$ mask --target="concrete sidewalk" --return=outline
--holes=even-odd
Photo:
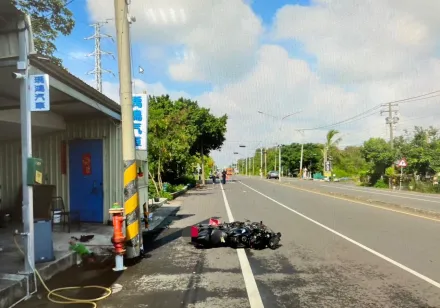
[[[35,265],[38,271],[45,281],[49,280],[57,274],[70,268],[77,263],[77,257],[75,253],[69,250],[69,241],[72,236],[79,238],[81,235],[92,234],[95,236],[90,242],[84,243],[90,249],[98,255],[111,255],[112,244],[110,240],[113,233],[113,226],[94,224],[82,224],[80,230],[72,227],[71,233],[64,232],[56,226],[52,235],[54,244],[55,261]],[[29,284],[31,292],[34,288],[34,279],[33,275],[20,274],[24,267],[24,259],[20,253],[13,240],[12,235],[14,229],[21,230],[21,225],[17,225],[6,229],[0,229],[0,243],[3,248],[0,254],[0,308],[5,308],[9,307],[24,297]],[[152,214],[152,219],[148,228],[145,232],[153,231],[163,225],[167,218],[178,210],[181,203],[178,199],[171,201],[167,204],[162,202],[160,207],[156,208]]]
[[[100,268],[89,271],[78,269],[74,272],[61,273],[48,282],[51,288],[73,285],[87,285],[92,284],[110,287],[117,284],[122,286],[121,290],[97,304],[100,308],[127,307],[167,307],[214,308],[218,307],[241,308],[249,307],[246,291],[236,251],[228,248],[206,249],[198,249],[190,244],[190,226],[199,223],[207,223],[210,218],[215,217],[223,221],[227,218],[220,185],[208,185],[200,189],[193,189],[176,200],[181,202],[179,211],[173,215],[167,217],[155,231],[147,232],[144,237],[144,246],[146,250],[146,257],[137,264],[129,265],[126,271],[115,274],[111,269],[111,263],[105,268]],[[40,300],[34,298],[17,307],[60,307],[49,302],[44,298]],[[99,294],[87,294],[83,292],[77,293],[75,297],[99,296]]]

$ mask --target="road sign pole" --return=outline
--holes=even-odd
[[[401,166],[401,170],[400,181],[399,190],[403,189],[402,188],[402,184],[403,170],[403,166]]]

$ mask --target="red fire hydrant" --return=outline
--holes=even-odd
[[[111,241],[114,247],[115,259],[115,268],[112,269],[115,271],[121,271],[126,269],[123,264],[123,256],[125,253],[125,237],[123,233],[123,224],[125,220],[124,213],[124,209],[116,202],[109,210],[109,214],[113,215],[112,219],[114,231]]]

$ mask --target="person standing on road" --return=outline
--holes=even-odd
[[[215,170],[213,173],[212,171],[211,178],[213,182],[213,184],[216,184],[216,175]]]
[[[226,184],[226,178],[227,174],[225,169],[223,169],[222,174],[222,184]]]

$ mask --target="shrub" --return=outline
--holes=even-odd
[[[167,198],[169,200],[173,200],[173,197],[171,193],[169,192],[167,192],[161,191],[161,197],[163,198]]]
[[[183,176],[179,178],[178,182],[183,184],[184,185],[189,185],[191,187],[195,187],[195,186],[197,182],[194,176]]]
[[[374,185],[375,188],[388,188],[389,186],[383,179],[379,179]]]

